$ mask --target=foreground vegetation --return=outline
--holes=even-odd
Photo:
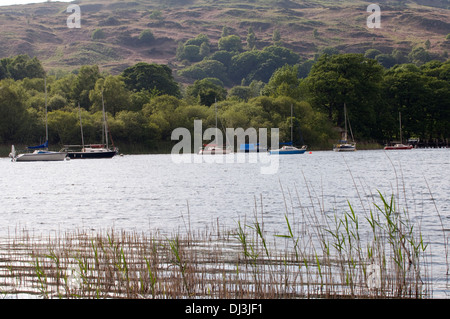
[[[433,296],[430,278],[429,249],[415,225],[411,224],[406,213],[396,206],[394,198],[385,198],[381,195],[365,217],[358,216],[350,204],[347,212],[328,215],[315,206],[285,209],[285,229],[273,235],[265,229],[264,215],[255,202],[254,218],[238,221],[235,229],[226,229],[217,224],[206,230],[191,230],[187,221],[186,230],[174,234],[150,233],[138,233],[114,230],[97,233],[82,230],[51,236],[35,237],[25,230],[1,241],[0,290],[7,297],[35,295],[40,298],[278,298],[425,298]]]

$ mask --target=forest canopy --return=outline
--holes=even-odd
[[[171,133],[177,126],[192,130],[194,120],[202,120],[203,128],[215,126],[215,112],[216,108],[220,128],[279,128],[281,142],[290,140],[291,107],[293,111],[294,144],[306,144],[312,149],[330,149],[339,137],[343,123],[345,103],[355,139],[359,142],[382,144],[399,138],[398,116],[401,112],[404,138],[437,139],[448,139],[450,132],[450,61],[429,61],[425,63],[398,63],[386,69],[376,58],[377,52],[362,54],[323,54],[314,60],[303,61],[289,49],[273,45],[261,50],[240,51],[242,48],[233,48],[231,39],[221,50],[211,53],[202,60],[175,74],[169,66],[142,62],[127,68],[120,74],[114,75],[101,71],[97,65],[87,65],[71,72],[45,72],[38,58],[21,55],[0,60],[0,144],[30,145],[42,141],[44,135],[45,105],[47,100],[50,145],[80,144],[80,112],[83,125],[84,139],[87,143],[95,143],[101,139],[102,103],[107,110],[109,127],[115,142],[122,150],[132,152],[168,151],[173,143]],[[187,74],[193,75],[194,81],[185,87],[176,78]],[[202,45],[210,43],[205,37],[201,36],[186,45]],[[47,97],[45,93],[45,81],[47,85]]]

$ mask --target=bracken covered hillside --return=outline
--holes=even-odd
[[[167,64],[176,71],[186,67],[186,62],[176,58],[178,44],[202,34],[208,35],[212,51],[217,50],[217,44],[225,26],[233,34],[239,35],[245,48],[247,36],[250,26],[256,35],[256,48],[262,48],[272,44],[274,33],[280,34],[279,42],[307,60],[324,51],[331,48],[342,53],[354,52],[363,53],[372,48],[388,54],[395,48],[408,53],[415,47],[424,46],[437,59],[446,59],[450,50],[450,5],[448,0],[419,1],[422,5],[412,1],[378,1],[381,11],[381,28],[369,29],[366,22],[370,14],[366,11],[369,1],[271,0],[238,1],[232,0],[153,0],[119,1],[105,0],[73,1],[81,7],[81,29],[69,29],[66,22],[71,13],[67,13],[68,3],[53,3],[0,7],[0,58],[23,54],[39,57],[47,70],[56,69],[74,70],[83,65],[98,64],[102,70],[117,74],[129,66],[141,61]],[[145,38],[145,29],[150,36]]]

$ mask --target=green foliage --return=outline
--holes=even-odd
[[[79,71],[72,86],[71,95],[72,99],[82,107],[86,109],[90,109],[90,100],[89,96],[91,90],[93,90],[97,81],[101,76],[100,71],[97,65],[91,66],[82,66]]]
[[[117,112],[128,109],[130,104],[130,92],[126,89],[125,84],[123,80],[120,76],[114,76],[110,75],[105,78],[99,78],[96,83],[94,89],[90,91],[89,96],[91,103],[91,110],[96,111],[101,111],[104,104],[108,105],[108,111],[112,113],[113,116],[115,116]]]
[[[156,139],[158,133],[156,129],[147,123],[146,118],[139,112],[124,110],[120,111],[114,119],[114,123],[111,127],[111,129],[118,133],[116,137],[122,141],[125,141],[129,143],[145,144],[150,140]]]
[[[422,47],[418,47],[414,49],[409,53],[408,57],[411,62],[417,65],[421,65],[432,60],[431,59],[430,53],[424,48]]]
[[[309,93],[309,99],[317,110],[324,112],[328,115],[329,120],[333,121],[335,125],[343,127],[344,121],[344,114],[343,109],[344,103],[346,103],[350,121],[354,130],[358,131],[361,137],[375,136],[381,132],[374,131],[376,128],[376,110],[379,104],[381,91],[380,87],[384,72],[382,66],[378,64],[376,60],[366,58],[361,54],[351,54],[329,55],[325,54],[320,57],[318,61],[314,64],[308,77],[303,84]]]
[[[124,70],[122,74],[127,89],[135,92],[143,90],[150,92],[156,90],[162,94],[167,94],[176,96],[180,96],[180,92],[178,84],[175,81],[172,75],[172,71],[167,65],[151,64],[141,62]]]
[[[277,29],[275,29],[273,33],[272,39],[275,46],[276,45],[280,45],[281,43],[281,34],[279,30]]]
[[[173,96],[167,95],[162,95],[154,98],[149,103],[144,106],[142,111],[145,117],[147,117],[149,122],[149,127],[153,129],[155,134],[158,134],[159,139],[169,140],[173,129],[177,127],[180,127],[182,119],[178,114],[179,110],[185,107],[185,102]]]
[[[195,81],[193,85],[189,86],[186,91],[187,95],[193,98],[200,104],[203,105],[210,106],[217,101],[225,100],[227,91],[223,88],[223,84],[220,80],[212,78],[206,78],[204,79]]]
[[[197,62],[208,55],[209,55],[210,51],[210,47],[209,38],[203,34],[199,34],[197,37],[187,40],[184,44],[182,43],[179,44],[176,55],[178,60],[186,60],[190,62]]]
[[[185,43],[185,45],[193,45],[200,46],[203,44],[205,44],[209,45],[210,43],[208,36],[204,34],[199,34],[198,36],[192,39],[187,40]]]
[[[242,51],[242,43],[240,37],[236,35],[230,35],[222,37],[219,39],[218,46],[219,50],[222,50],[232,52],[238,52]]]
[[[27,55],[19,55],[12,58],[5,58],[0,60],[0,79],[11,78],[15,80],[20,80],[26,78],[44,78],[45,72],[41,63],[36,57],[31,58]]]
[[[293,65],[299,62],[300,58],[299,55],[291,50],[284,47],[278,46],[269,46],[264,48],[261,52],[271,54],[273,57],[277,62],[277,64],[281,66],[285,64]]]
[[[214,60],[205,60],[184,69],[179,72],[179,75],[185,77],[196,80],[201,80],[205,78],[217,78],[224,82],[228,82],[227,73],[226,67],[221,62]]]
[[[375,59],[376,56],[380,54],[382,54],[382,52],[380,50],[376,49],[372,49],[374,48],[366,50],[365,54],[364,55],[366,58]]]
[[[247,51],[232,57],[231,64],[229,70],[230,78],[236,83],[240,83],[243,79],[247,82],[250,82],[255,79],[258,80],[268,80],[263,78],[259,75],[265,71],[269,73],[274,70],[267,69],[271,61],[269,58],[269,53],[265,53],[260,51],[252,50],[254,51]]]
[[[228,94],[228,97],[232,98],[236,98],[238,100],[245,101],[245,103],[249,99],[253,97],[253,93],[250,87],[248,86],[233,86],[235,87],[231,88]]]
[[[102,30],[104,29],[97,29],[93,31],[91,37],[94,40],[100,40],[106,38],[106,35],[104,31]]]
[[[376,60],[387,69],[392,67],[397,64],[396,61],[396,60],[392,55],[388,54],[380,54],[376,56],[375,59]]]
[[[178,52],[177,56],[179,60],[187,60],[191,62],[201,61],[200,50],[200,46],[196,45],[183,45],[181,49],[178,50]]]
[[[420,68],[412,64],[397,66],[388,71],[385,76],[383,82],[383,90],[385,93],[386,113],[385,128],[385,135],[399,139],[398,132],[395,125],[398,121],[398,111],[402,114],[403,133],[405,138],[413,136],[423,139],[427,139],[433,136],[439,138],[444,138],[449,135],[450,115],[446,106],[450,101],[450,61],[444,62],[433,61],[422,65]]]
[[[103,102],[107,112],[110,131],[116,144],[135,145],[140,149],[157,149],[159,143],[171,143],[171,132],[178,127],[184,127],[192,132],[194,120],[201,119],[205,128],[215,126],[215,104],[222,127],[263,128],[280,128],[280,140],[290,141],[291,105],[294,110],[294,144],[306,144],[311,148],[329,149],[337,138],[335,126],[343,126],[343,107],[345,102],[354,135],[360,140],[376,140],[381,142],[398,139],[398,112],[402,113],[403,137],[436,138],[444,139],[450,136],[450,115],[447,107],[450,103],[450,61],[436,61],[391,65],[408,59],[403,51],[395,50],[390,54],[383,54],[376,50],[369,50],[364,54],[325,54],[314,60],[301,61],[298,55],[285,47],[270,46],[263,49],[240,52],[219,50],[177,74],[194,79],[193,84],[185,87],[183,96],[170,68],[165,65],[138,63],[128,68],[120,75],[101,73],[97,65],[86,65],[72,72],[58,72],[47,76],[47,98],[50,145],[81,143],[78,102],[80,104],[85,143],[95,143],[101,140],[102,112]],[[0,60],[0,71],[7,78],[0,81],[0,143],[31,144],[41,141],[44,135],[45,99],[43,73],[34,71],[41,69],[39,60],[20,56]],[[207,46],[209,42],[203,35],[186,42],[193,46]],[[422,50],[412,50],[409,56],[420,62]],[[15,79],[17,69],[34,76]]]
[[[208,43],[204,42],[200,45],[199,54],[202,58],[208,56],[210,53],[210,47]]]
[[[109,16],[108,18],[103,21],[102,21],[98,24],[101,26],[117,26],[121,24],[121,23],[117,18],[113,16]]]
[[[53,81],[50,83],[48,83],[49,89],[49,94],[52,95],[58,94],[67,100],[71,99],[73,95],[72,92],[72,88],[73,84],[77,81],[77,77],[74,73],[69,73],[61,78]]]
[[[210,55],[208,59],[213,60],[215,60],[221,62],[225,67],[230,66],[232,57],[233,57],[233,53],[231,52],[226,51],[222,50],[219,50]]]
[[[298,77],[298,67],[286,64],[286,65],[279,69],[274,72],[264,90],[266,95],[275,97],[284,96],[290,97],[294,99],[299,100],[301,97],[300,81]]]
[[[67,99],[62,96],[58,94],[55,94],[49,99],[48,104],[48,109],[51,110],[57,110],[63,108],[67,105]]]
[[[79,120],[76,112],[71,111],[59,110],[48,113],[48,118],[49,136],[53,137],[48,139],[50,143],[56,143],[57,140],[62,144],[69,144],[70,141],[74,140],[78,140],[80,137]]]
[[[150,19],[159,20],[163,19],[162,12],[158,10],[155,10],[151,12],[149,16]]]
[[[246,39],[247,43],[247,47],[251,50],[253,50],[256,46],[257,39],[255,34],[253,30],[254,29],[250,27],[248,31],[247,37]]]
[[[16,140],[23,141],[23,134],[26,135],[26,125],[32,125],[31,120],[28,115],[25,104],[25,92],[18,84],[11,80],[2,80],[0,83],[0,114],[3,116],[0,116],[0,143],[10,142]]]
[[[147,29],[141,32],[138,39],[139,39],[140,44],[146,45],[150,45],[154,43],[155,38],[151,30]]]

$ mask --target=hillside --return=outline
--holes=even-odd
[[[133,1],[82,0],[74,2],[81,6],[81,29],[69,29],[65,23],[70,13],[66,13],[67,3],[53,3],[0,7],[0,23],[2,31],[0,37],[0,58],[21,54],[36,56],[41,60],[47,70],[56,69],[74,70],[82,65],[97,64],[104,70],[116,74],[129,66],[141,61],[167,64],[176,71],[186,66],[176,59],[177,45],[202,33],[210,39],[212,52],[217,49],[217,44],[225,25],[245,43],[249,27],[253,28],[257,39],[256,48],[261,48],[273,43],[272,39],[275,29],[280,32],[282,44],[307,60],[326,48],[336,48],[340,53],[357,52],[364,53],[367,49],[375,48],[384,53],[391,53],[394,47],[407,52],[417,46],[423,46],[429,39],[428,50],[437,57],[448,55],[450,44],[446,37],[450,32],[450,5],[448,0],[420,1],[423,5],[410,1],[378,1],[381,8],[381,29],[371,29],[366,26],[366,20],[370,13],[365,12],[369,2],[364,1],[278,0],[260,0],[246,1],[226,0],[139,0]],[[142,44],[138,39],[143,30],[151,30],[155,38],[149,43]],[[97,29],[103,30],[103,37],[93,41],[92,34]]]

